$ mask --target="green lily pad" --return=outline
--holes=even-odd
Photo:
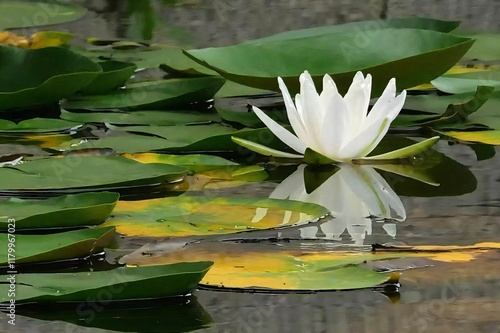
[[[114,189],[156,185],[167,182],[181,181],[189,169],[178,166],[152,163],[144,164],[119,156],[68,156],[63,158],[50,158],[30,161],[13,167],[6,167],[0,168],[0,192],[11,193],[20,193],[28,191],[40,191],[44,193],[63,191],[70,193],[76,193],[94,190]]]
[[[176,165],[185,167],[193,171],[198,172],[223,168],[239,167],[239,164],[228,160],[218,156],[197,154],[179,155],[146,153],[144,154],[126,154],[125,157],[144,163],[162,163]]]
[[[500,71],[482,71],[480,72],[474,72],[461,74],[441,76],[431,81],[434,86],[441,91],[452,94],[456,94],[471,93],[475,92],[478,86],[486,86],[494,88],[498,90],[500,87]]]
[[[218,107],[216,109],[219,115],[225,120],[229,122],[235,122],[251,128],[261,128],[265,126],[262,122],[254,112],[247,112],[231,110],[226,109]],[[276,111],[265,113],[269,116],[276,121],[287,119],[285,110],[276,112]]]
[[[441,96],[433,94],[412,96],[408,96],[405,104],[405,108],[412,111],[406,111],[400,114],[393,123],[396,126],[419,126],[424,125],[442,129],[500,129],[500,93],[492,91],[491,87],[479,86],[475,94],[469,93],[465,94],[449,95]]]
[[[168,126],[194,124],[201,124],[211,122],[220,122],[221,118],[218,114],[210,112],[203,112],[188,110],[175,110],[143,111],[121,112],[105,112],[91,111],[71,112],[63,110],[60,118],[77,122],[86,122],[133,125],[153,125]]]
[[[123,86],[128,79],[133,75],[137,67],[136,64],[116,61],[107,61],[98,63],[104,71],[88,85],[80,91],[82,94],[89,95],[96,95],[109,93]]]
[[[468,37],[476,39],[476,41],[472,47],[464,56],[462,60],[463,62],[467,62],[472,60],[477,61],[477,60],[484,61],[491,61],[500,60],[500,34],[496,33],[492,33],[490,34],[478,34],[466,35]]]
[[[472,45],[474,40],[429,30],[403,29],[380,29],[369,38],[369,33],[350,32],[336,33],[289,40],[281,40],[242,44],[233,46],[184,51],[192,59],[214,70],[227,79],[238,83],[258,88],[278,91],[277,76],[282,77],[292,94],[299,91],[299,75],[305,70],[309,70],[318,87],[325,73],[331,75],[342,93],[346,92],[356,71],[360,70],[373,76],[372,95],[378,97],[392,77],[396,78],[399,90],[426,83],[440,75],[453,66]],[[404,40],[412,40],[410,44],[399,42]]]
[[[0,120],[0,133],[18,134],[35,133],[60,132],[66,131],[77,128],[83,125],[75,122],[58,119],[40,118],[31,119],[22,121],[17,124],[13,122],[1,119]]]
[[[114,240],[115,235],[115,228],[111,226],[106,228],[77,230],[54,234],[43,235],[5,234],[0,234],[0,238],[3,244],[14,244],[13,251],[11,254],[15,254],[15,265],[21,264],[47,262],[52,262],[64,260],[83,258],[87,257],[93,254],[99,253]],[[9,251],[3,251],[0,255],[0,266],[5,266],[9,262]]]
[[[74,51],[97,61],[99,59],[106,59],[134,63],[140,68],[157,68],[161,64],[166,64],[168,67],[187,74],[194,75],[217,75],[215,72],[199,64],[183,54],[182,49],[178,47],[159,45],[143,46],[138,48],[123,50],[112,49],[112,45],[99,48],[87,49],[79,47],[71,47]]]
[[[0,93],[0,110],[15,109],[38,106],[56,102],[72,95],[86,86],[102,72],[101,67],[87,58],[64,48],[52,47],[31,50],[8,46],[0,46]]]
[[[230,139],[233,136],[261,141],[272,147],[276,146],[283,147],[283,143],[276,138],[267,128],[259,129],[245,129],[239,130],[218,124],[210,125],[182,126],[139,126],[111,127],[116,131],[125,131],[136,133],[151,134],[159,137],[153,137],[142,135],[136,135],[129,133],[122,136],[107,137],[102,139],[89,141],[70,149],[103,148],[109,148],[119,153],[129,153],[155,151],[178,152],[239,151],[241,147]]]
[[[100,224],[108,219],[119,198],[119,194],[108,192],[102,192],[100,193],[85,193],[81,194],[64,196],[42,200],[24,200],[13,198],[4,201],[0,201],[0,211],[3,213],[0,217],[0,230],[4,231],[8,230],[8,219],[15,219],[15,230],[27,229],[54,228],[85,226]]]
[[[374,165],[394,191],[399,195],[417,197],[458,196],[475,191],[477,187],[477,179],[468,167],[433,149],[430,149],[415,157],[410,165],[404,164],[388,165],[390,164],[382,164]],[[382,154],[388,151],[401,148],[416,143],[412,139],[397,137],[385,137],[373,152],[375,154]],[[457,179],[461,179],[458,184]]]
[[[38,1],[2,1],[0,4],[0,11],[2,14],[0,18],[0,29],[24,28],[58,24],[77,20],[83,17],[86,13],[87,9],[78,5],[69,3]]]
[[[244,231],[285,227],[307,223],[326,215],[330,212],[320,205],[289,200],[223,197],[185,196],[171,198],[164,198],[131,202],[119,202],[116,207],[112,218],[102,226],[116,226],[119,233],[129,236],[151,236],[160,237],[202,235],[225,234]],[[257,213],[262,210],[267,213],[261,219],[256,220]],[[284,217],[285,211],[291,216],[287,221]]]
[[[376,29],[399,28],[404,28],[428,30],[443,32],[449,32],[455,29],[460,25],[460,21],[446,21],[429,18],[409,17],[407,18],[392,18],[385,20],[377,20],[350,22],[345,24],[325,26],[283,32],[270,36],[255,40],[250,41],[247,43],[254,43],[266,41],[283,40],[302,38],[337,33],[357,31],[358,32],[363,32]]]
[[[195,102],[204,101],[211,99],[224,83],[224,79],[217,77],[202,77],[204,78],[174,79],[136,83],[129,84],[126,88],[104,95],[83,96],[75,97],[64,104],[65,109],[112,109],[116,108],[139,109],[160,109],[168,107],[181,106]]]
[[[201,262],[177,263],[166,265],[147,267],[121,267],[108,271],[79,272],[75,273],[20,274],[16,275],[16,304],[30,302],[84,302],[90,299],[101,299],[107,301],[113,301],[136,300],[187,295],[193,291],[212,265],[212,262],[200,261]],[[9,284],[0,284],[0,303],[9,302],[7,295]]]

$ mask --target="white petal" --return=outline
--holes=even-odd
[[[387,113],[385,112],[388,108],[389,103],[393,101],[396,95],[396,82],[393,77],[389,82],[381,96],[378,99],[370,111],[368,115],[365,123],[365,127],[368,127],[376,121],[376,118],[384,118]]]
[[[321,146],[321,133],[325,110],[321,106],[321,102],[312,78],[307,71],[300,76],[301,90],[300,98],[302,109],[302,117],[309,139],[308,138],[310,147],[317,151]]]
[[[252,109],[263,123],[284,143],[299,153],[304,154],[307,147],[305,143],[301,141],[301,140],[286,129],[280,125],[268,116],[261,110],[257,107],[253,106]]]
[[[353,135],[357,135],[360,131],[366,118],[370,100],[371,88],[371,83],[372,79],[370,74],[367,75],[366,80],[361,72],[357,72],[349,89],[344,98],[345,102],[347,106],[350,118],[350,127]]]
[[[363,131],[344,146],[341,150],[339,156],[345,159],[360,158],[365,156],[369,154],[378,144],[383,137],[387,132],[389,128],[390,122],[388,118],[383,119],[377,119],[377,122],[376,122],[367,128],[363,129]]]
[[[334,93],[338,93],[338,90],[336,85],[333,79],[328,75],[324,75],[323,80],[323,89],[320,95],[320,100],[323,106],[326,106],[327,101],[328,103],[329,96],[333,95]]]
[[[338,92],[334,92],[329,98],[327,103],[322,107],[328,108],[328,112],[326,112],[323,122],[320,134],[321,134],[321,151],[317,151],[334,160],[338,161],[342,160],[339,155],[342,148],[348,141],[346,139],[350,138],[349,116],[349,112],[343,98]]]
[[[349,156],[362,157],[366,156],[377,146],[388,131],[391,123],[394,120],[401,110],[404,104],[406,97],[406,91],[403,91],[402,93],[390,102],[385,105],[386,109],[379,109],[372,115],[372,111],[371,111],[363,128],[361,133],[345,146],[341,152],[341,154],[348,154]]]
[[[303,122],[298,112],[286,86],[284,82],[281,77],[278,78],[279,87],[282,93],[289,121],[297,136],[302,139],[307,136],[307,133]]]

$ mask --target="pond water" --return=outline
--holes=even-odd
[[[372,289],[338,292],[299,293],[247,293],[202,289],[189,298],[168,301],[139,303],[130,308],[98,311],[98,316],[88,328],[75,309],[55,309],[42,316],[33,315],[19,316],[17,325],[13,330],[0,314],[0,330],[8,332],[109,332],[120,331],[157,332],[186,331],[199,328],[199,332],[477,332],[500,332],[500,318],[497,311],[500,306],[500,250],[492,250],[476,255],[475,260],[461,260],[451,255],[449,260],[433,261],[420,257],[395,260],[379,269],[405,269],[401,276],[399,293]],[[491,0],[469,2],[456,0],[440,1],[391,1],[387,0],[351,1],[310,0],[306,1],[241,1],[215,0],[144,1],[148,9],[139,4],[131,14],[129,1],[80,0],[75,2],[87,6],[90,10],[86,17],[78,21],[53,27],[75,33],[80,44],[86,37],[149,39],[158,42],[197,47],[228,45],[288,30],[383,17],[415,15],[462,20],[465,30],[495,32],[500,30],[500,2]],[[349,214],[343,223],[321,220],[310,225],[284,229],[253,232],[251,238],[245,235],[217,237],[226,241],[226,246],[214,241],[204,245],[206,253],[219,251],[236,252],[254,248],[257,237],[259,249],[304,251],[342,249],[370,251],[372,244],[443,245],[464,246],[485,242],[500,243],[500,167],[499,149],[494,157],[480,161],[469,146],[459,144],[451,145],[441,140],[434,149],[457,162],[442,165],[436,181],[443,184],[439,190],[429,185],[419,192],[410,179],[390,178],[387,183],[399,194],[406,216],[402,221],[374,219],[353,220]],[[295,172],[295,167],[275,170],[268,164],[269,179],[230,187],[222,186],[199,190],[195,194],[208,197],[248,195],[264,198],[271,196],[281,181]],[[107,254],[109,261],[138,249],[154,239],[150,237],[126,237],[119,240],[119,247]],[[147,21],[151,7],[162,20]],[[125,316],[127,320],[112,321],[113,316]],[[242,247],[238,251],[230,245],[236,244]]]

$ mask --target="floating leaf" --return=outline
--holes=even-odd
[[[147,111],[115,112],[82,111],[76,112],[70,112],[63,110],[60,118],[78,122],[88,122],[117,124],[134,125],[153,125],[168,126],[194,124],[202,124],[212,122],[220,122],[221,118],[218,114],[210,112],[203,112],[187,110],[171,110]]]
[[[161,64],[165,64],[169,67],[178,71],[193,75],[217,75],[215,72],[199,64],[183,54],[182,48],[160,45],[152,45],[150,46],[144,46],[141,48],[137,48],[125,50],[120,50],[114,49],[108,46],[100,48],[88,50],[84,48],[72,47],[74,51],[95,60],[101,59],[114,60],[134,63],[140,68],[156,68]]]
[[[409,114],[400,114],[393,124],[397,126],[413,126],[428,125],[436,128],[451,129],[488,129],[486,128],[500,129],[500,115],[499,111],[500,105],[500,96],[497,92],[492,92],[492,88],[479,86],[475,94],[466,94],[441,96],[433,95],[408,96],[404,108],[417,111]]]
[[[452,94],[473,93],[480,86],[486,86],[498,89],[500,88],[500,71],[482,71],[480,72],[474,72],[461,74],[440,76],[432,81],[431,82],[434,86],[441,91]]]
[[[488,130],[484,131],[440,131],[439,133],[462,141],[471,142],[476,142],[485,144],[496,145],[500,145],[500,130]]]
[[[236,129],[218,124],[211,125],[181,126],[143,126],[111,127],[116,131],[127,131],[154,135],[162,138],[139,135],[135,135],[129,134],[121,136],[109,137],[97,140],[93,140],[80,145],[75,149],[96,148],[109,148],[119,153],[130,153],[154,151],[160,150],[170,152],[192,152],[237,151],[242,148],[231,140],[232,136],[263,141],[268,145],[272,147],[276,146],[283,147],[283,143],[276,138],[267,128],[254,130],[248,129],[236,130]]]
[[[288,200],[265,199],[238,197],[239,198],[227,197],[180,196],[173,198],[164,198],[131,202],[119,202],[116,207],[112,218],[102,226],[116,226],[119,233],[131,236],[149,236],[160,237],[223,234],[252,230],[276,228],[306,223],[328,214],[328,210],[319,205]],[[266,209],[267,215],[258,221],[254,220],[258,207]],[[289,211],[291,215],[289,221],[283,218],[285,211]]]
[[[155,244],[148,244],[134,252],[121,258],[120,262],[132,265],[138,265],[142,266],[173,262],[180,260],[193,261],[203,257],[209,258],[214,261],[214,265],[201,282],[201,284],[214,287],[237,288],[266,291],[273,290],[339,290],[365,288],[376,286],[389,280],[389,275],[379,273],[359,265],[366,261],[403,257],[404,254],[393,253],[376,255],[365,252],[326,251],[315,251],[309,248],[306,254],[295,248],[284,245],[279,247],[273,246],[264,247],[260,244],[244,243],[219,243],[215,246],[209,242],[197,244],[190,244],[173,252],[168,242]]]
[[[464,62],[481,60],[479,61],[489,61],[500,60],[500,34],[493,34],[476,34],[468,35],[468,37],[476,39],[476,41],[472,47],[464,56],[462,60]]]
[[[184,51],[187,55],[202,64],[216,71],[228,80],[253,87],[278,91],[277,77],[281,76],[292,93],[299,91],[299,76],[304,70],[308,70],[319,87],[319,85],[325,72],[332,76],[341,92],[345,93],[350,85],[355,72],[361,70],[373,76],[373,85],[372,96],[379,96],[391,78],[396,78],[399,89],[409,88],[422,83],[426,83],[440,75],[453,66],[472,45],[473,40],[433,31],[410,29],[381,29],[371,36],[357,32],[345,32],[287,40],[266,41],[257,43],[247,43],[233,46]],[[398,43],[402,40],[412,40],[411,44]],[[304,53],[309,56],[304,58]]]
[[[15,254],[15,264],[50,262],[73,259],[84,258],[103,251],[104,247],[111,243],[115,236],[115,227],[108,227],[106,228],[77,230],[54,234],[43,235],[5,234],[0,234],[0,238],[3,244],[14,244],[12,255]],[[0,266],[6,266],[9,261],[8,251],[5,251],[0,254]],[[0,290],[2,286],[0,283]]]
[[[144,153],[142,154],[125,154],[124,156],[130,159],[143,163],[163,163],[176,165],[185,167],[189,169],[197,172],[222,168],[239,166],[239,164],[228,160],[218,156],[196,154],[184,155],[170,155],[164,154]]]
[[[108,271],[79,272],[75,273],[20,274],[16,275],[16,304],[30,302],[84,302],[90,299],[100,299],[107,296],[109,301],[136,300],[186,295],[192,292],[213,263],[206,261],[199,262],[187,262],[148,267],[121,267]],[[7,296],[9,284],[0,284],[0,303],[10,302]]]
[[[42,118],[35,118],[33,119],[25,120],[18,123],[0,119],[0,133],[20,134],[33,133],[61,132],[66,131],[77,128],[83,125],[75,122],[58,119]]]
[[[80,91],[82,94],[89,95],[96,95],[109,93],[123,86],[128,79],[132,76],[137,67],[136,64],[116,61],[107,61],[98,63],[101,67],[103,72],[98,76],[88,85]]]
[[[473,192],[477,187],[477,179],[467,166],[463,165],[441,153],[435,150],[431,149],[404,163],[389,166],[386,164],[380,164],[374,165],[398,195],[421,197],[448,196],[457,196]],[[406,138],[396,137],[385,137],[374,151],[374,154],[379,154],[402,147],[415,141]],[[386,169],[389,173],[382,171]],[[457,179],[461,179],[458,184]],[[437,182],[440,186],[435,186]],[[424,179],[421,175],[425,175]]]
[[[36,1],[27,2],[25,1],[11,1],[9,0],[0,2],[0,11],[2,14],[0,18],[0,28],[4,29],[21,28],[35,27],[58,24],[77,20],[83,17],[86,13],[87,9],[79,5],[68,3]]]
[[[364,32],[369,35],[368,31],[392,28],[406,28],[428,30],[432,30],[442,32],[449,32],[455,29],[460,25],[460,21],[446,21],[429,18],[407,17],[409,18],[392,18],[385,20],[377,20],[350,22],[345,24],[325,26],[283,32],[270,36],[255,40],[250,41],[247,43],[254,43],[266,41],[295,39],[330,34],[335,33],[350,32],[354,31],[362,33]]]
[[[182,180],[188,170],[183,167],[157,163],[144,164],[118,156],[69,156],[62,158],[50,158],[30,161],[14,167],[6,167],[0,168],[0,192],[16,193],[30,191],[45,193],[63,191],[76,193],[100,189],[127,188],[138,186],[146,186],[157,185],[167,182],[172,182]],[[107,169],[111,172],[102,172]]]
[[[8,230],[9,219],[15,219],[15,230],[29,229],[50,228],[58,228],[82,226],[86,226],[100,224],[108,219],[119,198],[119,194],[108,192],[103,192],[99,193],[88,193],[64,196],[42,200],[24,200],[12,198],[0,202],[0,209],[2,216],[0,216],[0,230],[4,231]]]
[[[250,128],[261,128],[265,126],[254,112],[246,112],[230,110],[225,109],[218,107],[216,109],[218,114],[225,120],[229,122],[236,122]],[[285,110],[276,112],[276,111],[265,113],[273,119],[277,121],[281,121],[287,118]]]
[[[0,46],[0,110],[38,106],[56,102],[63,98],[69,97],[86,86],[99,75],[102,70],[100,66],[89,59],[64,48],[51,47],[33,50],[29,50],[8,46]]]
[[[223,79],[219,77],[202,77],[204,78],[174,79],[136,83],[128,84],[126,88],[115,92],[104,95],[99,95],[75,97],[64,104],[65,109],[111,109],[116,108],[139,109],[159,109],[170,107],[186,105],[194,102],[205,101],[212,98],[224,83]]]

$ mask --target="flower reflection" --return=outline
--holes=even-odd
[[[314,226],[307,226],[300,229],[301,238],[322,238],[332,240],[341,240],[341,236],[346,229],[356,245],[362,245],[366,236],[372,234],[372,216],[377,217],[402,221],[406,219],[406,212],[401,200],[379,173],[369,166],[365,165],[341,164],[338,170],[319,186],[310,193],[307,193],[305,179],[306,165],[300,165],[297,170],[275,188],[270,197],[278,199],[288,199],[319,204],[329,209],[335,218],[320,225],[320,227]],[[396,223],[385,223],[383,229],[393,238],[396,234]],[[259,208],[254,219],[255,223],[265,216],[267,209]],[[283,223],[287,224],[292,212],[286,212]],[[324,236],[318,236],[320,229]]]

